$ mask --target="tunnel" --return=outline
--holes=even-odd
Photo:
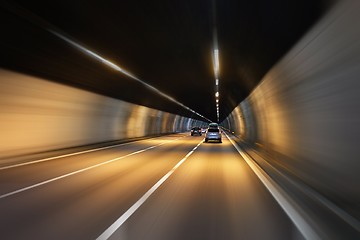
[[[0,40],[0,209],[0,239],[289,239],[360,239],[360,27],[360,2],[356,0],[283,1],[231,1],[72,1],[50,2],[17,0],[0,2],[1,35]],[[210,123],[218,123],[223,143],[207,142]],[[189,135],[194,126],[205,130],[198,136]]]

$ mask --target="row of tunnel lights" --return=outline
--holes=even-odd
[[[214,49],[213,56],[214,65],[215,83],[215,98],[216,106],[217,118],[217,122],[219,122],[219,51],[218,49]]]

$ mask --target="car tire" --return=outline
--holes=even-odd
[[[193,136],[193,134],[190,135]]]
[[[206,144],[208,141],[208,139],[206,137],[205,140]]]

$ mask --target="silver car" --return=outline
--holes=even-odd
[[[217,141],[221,143],[222,143],[221,134],[221,132],[219,128],[208,128],[207,132],[206,130],[205,138],[205,142],[213,141]]]

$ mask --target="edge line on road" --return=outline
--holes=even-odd
[[[61,158],[74,156],[83,154],[93,152],[104,150],[117,147],[135,143],[141,141],[143,141],[158,138],[163,136],[158,136],[160,137],[155,137],[147,139],[137,140],[139,141],[134,141],[123,143],[118,144],[109,146],[91,149],[78,152],[61,155],[52,157],[45,158],[37,160],[27,162],[0,167],[0,171],[3,170],[19,167],[33,164],[43,162],[49,161]],[[187,136],[182,136],[185,137]]]
[[[168,179],[183,162],[187,160],[187,159],[201,144],[205,140],[203,140],[199,143],[183,158],[165,175],[152,187],[134,204],[109,227],[95,240],[106,240],[110,238],[122,225],[147,199]]]
[[[0,195],[0,199],[2,199],[31,189],[47,184],[64,178],[67,177],[90,170],[97,167],[120,160],[133,155],[152,149],[160,146],[180,139],[186,136],[182,136],[182,137],[171,140],[143,149],[133,152],[129,154],[99,163],[82,169],[65,174],[57,177],[28,186],[8,193]]]
[[[301,233],[306,239],[312,239],[316,240],[321,238],[305,220],[297,210],[296,205],[278,185],[262,168],[257,165],[251,157],[249,157],[225,132],[225,135],[245,161],[251,169],[260,180],[291,220]]]

